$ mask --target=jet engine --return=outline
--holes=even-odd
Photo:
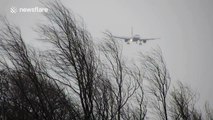
[[[125,39],[125,42],[128,44],[130,44],[130,39]]]
[[[143,40],[143,43],[146,43],[147,40]]]

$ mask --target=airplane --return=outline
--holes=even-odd
[[[115,36],[113,35],[112,37],[120,39],[122,39],[126,42],[128,43],[126,44],[130,44],[130,42],[134,42],[138,43],[139,41],[139,45],[142,45],[142,42],[145,43],[149,40],[155,40],[160,38],[141,38],[140,35],[136,34],[133,36],[133,29],[131,29],[131,37],[121,37]]]

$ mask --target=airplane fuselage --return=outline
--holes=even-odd
[[[125,37],[114,36],[112,37],[122,39],[129,44],[131,43],[129,42],[134,42],[138,43],[138,41],[140,45],[143,43],[145,43],[149,40],[153,40],[158,39],[160,38],[141,38],[140,35],[136,34],[134,35],[133,35],[130,37]]]
[[[137,42],[140,38],[140,36],[136,36],[132,37],[132,42]]]
[[[139,40],[140,43],[138,44],[142,44],[143,41],[145,44],[146,40],[141,41],[140,39],[140,35],[134,35],[132,38],[126,41],[129,45],[130,42],[136,42],[136,44]]]

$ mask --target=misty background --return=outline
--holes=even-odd
[[[138,51],[142,51],[146,52],[158,46],[161,48],[169,71],[173,82],[179,80],[188,85],[200,94],[199,101],[202,106],[204,105],[205,101],[209,101],[212,105],[213,97],[212,93],[213,89],[212,73],[213,74],[213,29],[213,0],[172,0],[174,1],[168,0],[159,1],[153,0],[112,0],[92,0],[88,1],[78,0],[62,0],[62,3],[73,11],[74,14],[80,17],[84,21],[87,28],[92,35],[96,42],[100,42],[104,36],[103,32],[108,29],[112,34],[120,36],[130,36],[131,27],[134,27],[134,33],[146,38],[151,37],[160,37],[160,40],[150,41],[140,46],[140,45],[132,43],[129,45],[123,42],[119,42],[123,45],[123,53],[129,60],[136,59],[135,57]],[[45,22],[42,15],[38,13],[18,13],[14,14],[10,13],[10,8],[13,6],[18,8],[21,7],[42,7],[38,0],[0,0],[0,14],[8,17],[8,19],[21,28],[23,36],[27,43],[38,48],[42,48],[46,46],[34,39],[39,38],[33,30],[37,23]]]

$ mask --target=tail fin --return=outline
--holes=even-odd
[[[133,37],[133,27],[131,27],[131,37]]]

